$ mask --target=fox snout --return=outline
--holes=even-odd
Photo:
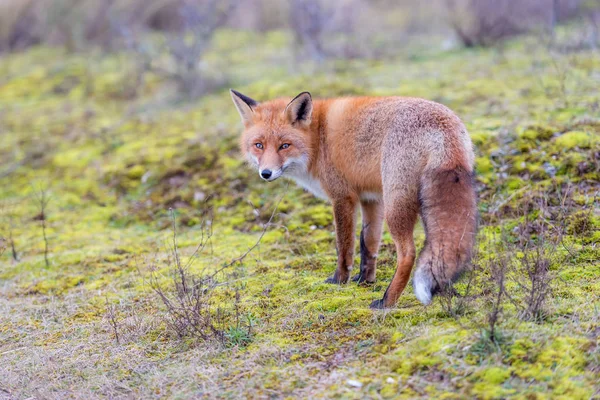
[[[266,181],[273,181],[280,177],[281,176],[283,172],[282,168],[274,168],[276,169],[267,168],[259,169],[259,173],[260,177]]]

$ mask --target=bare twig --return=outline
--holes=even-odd
[[[40,213],[36,218],[40,221],[42,229],[44,244],[44,258],[47,269],[50,265],[48,256],[49,252],[49,243],[47,235],[47,228],[46,224],[47,218],[47,208],[50,198],[48,191],[48,187],[41,187],[36,191],[34,192],[38,201]]]
[[[12,259],[16,262],[20,261],[19,260],[19,259],[14,238],[13,225],[13,221],[12,217],[13,216],[9,217],[9,243],[11,247]]]
[[[225,270],[238,263],[242,262],[260,243],[262,239],[266,233],[272,221],[281,202],[283,198],[282,196],[277,202],[269,219],[265,225],[259,237],[255,243],[250,247],[240,256],[232,260],[215,271],[210,277],[215,277],[219,273]]]
[[[503,258],[497,262],[492,269],[492,278],[499,288],[492,304],[492,308],[488,315],[488,325],[491,340],[496,343],[498,340],[497,326],[502,309],[502,298],[505,291],[505,281],[507,269],[507,261]]]
[[[120,345],[120,341],[118,325],[116,306],[113,304],[109,303],[108,296],[106,296],[106,308],[108,321],[111,326],[112,327],[115,338],[117,345]]]
[[[0,237],[0,258],[3,255],[6,250],[6,239],[5,239],[2,237]]]
[[[526,186],[517,190],[513,192],[505,199],[496,204],[492,210],[490,210],[489,214],[491,215],[495,215],[502,207],[508,203],[516,196],[528,190],[531,186],[527,185]]]

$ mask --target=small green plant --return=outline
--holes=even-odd
[[[485,359],[491,354],[498,352],[502,352],[504,347],[510,342],[510,337],[501,332],[496,329],[493,333],[487,328],[481,328],[477,341],[471,346],[470,350],[471,354],[475,355],[479,360]]]
[[[241,327],[237,327],[231,326],[225,334],[226,344],[229,347],[245,347],[252,341],[252,337],[248,329]]]

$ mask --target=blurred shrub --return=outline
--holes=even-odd
[[[576,15],[584,17],[590,27],[586,43],[597,44],[599,39],[600,4],[599,0],[431,0],[427,2],[416,0],[289,0],[231,0],[217,3],[215,11],[202,18],[202,24],[208,27],[225,25],[235,29],[259,31],[286,30],[291,33],[293,49],[298,57],[320,61],[326,58],[354,58],[358,57],[379,58],[400,53],[419,44],[430,47],[431,41],[424,43],[420,39],[436,36],[444,47],[454,44],[454,37],[448,33],[454,31],[460,43],[468,47],[490,45],[520,33],[540,28],[549,33],[558,22]],[[195,18],[186,9],[210,9],[212,2],[208,0],[0,0],[0,52],[18,50],[37,44],[60,45],[72,51],[88,50],[91,46],[109,50],[127,48],[131,38],[139,34],[156,31],[172,35],[178,33],[195,34],[190,27],[190,17]],[[224,21],[221,12],[231,4],[235,4],[235,10],[231,9]]]
[[[0,52],[4,51],[20,49],[39,43],[40,39],[40,35],[37,31],[35,12],[33,12],[34,4],[34,0],[10,1],[0,1]]]
[[[299,58],[307,58],[319,62],[327,58],[370,58],[395,53],[398,48],[399,39],[406,36],[413,26],[407,15],[412,14],[408,10],[412,5],[416,7],[413,11],[419,8],[418,4],[412,1],[404,2],[409,4],[400,5],[374,1],[360,0],[343,0],[334,2],[323,0],[292,0],[288,9],[289,23],[287,27],[292,32],[294,51]],[[393,18],[386,18],[386,12],[392,12]],[[434,10],[430,15],[436,14]]]
[[[122,47],[124,43],[124,32],[154,31],[173,32],[189,31],[190,18],[196,18],[193,9],[210,9],[215,2],[204,0],[0,0],[0,51],[18,50],[39,43],[64,46],[71,50],[83,50],[95,45],[107,49]],[[210,30],[217,20],[221,23],[221,4],[214,8],[219,10],[214,13],[215,21],[210,18],[205,18],[201,21]]]
[[[324,36],[327,25],[331,18],[332,10],[329,6],[327,9],[321,0],[292,0],[290,10],[290,26],[294,34],[294,39],[296,43],[296,47],[300,47],[304,49],[310,57],[317,61],[322,61],[325,55],[325,51],[323,46]]]
[[[575,15],[579,9],[581,1],[576,0],[447,0],[449,12],[449,23],[463,45],[467,47],[488,46],[515,35],[541,28],[547,31],[553,30],[556,24]]]
[[[319,59],[327,57],[334,58],[368,57],[395,52],[399,44],[408,41],[406,33],[420,31],[430,31],[440,26],[443,0],[433,0],[424,6],[417,0],[398,2],[390,0],[342,0],[334,2],[323,0],[293,0],[289,2],[277,0],[234,0],[235,8],[225,22],[231,28],[257,31],[288,30],[292,32],[294,47],[299,56]],[[95,47],[111,50],[127,47],[129,38],[148,31],[156,31],[171,34],[189,31],[189,15],[181,10],[186,7],[206,7],[210,1],[206,0],[0,0],[0,52],[18,50],[39,43],[64,46],[71,51],[80,51]],[[219,12],[213,16],[220,20]]]
[[[208,78],[203,70],[202,61],[205,54],[210,45],[214,32],[225,24],[234,7],[234,1],[216,0],[183,0],[178,3],[177,14],[170,14],[173,10],[164,13],[162,21],[152,20],[155,25],[168,30],[165,34],[165,40],[161,42],[143,43],[125,27],[123,34],[130,48],[135,51],[140,65],[140,73],[152,72],[171,80],[177,84],[179,93],[183,94],[189,99],[194,99],[218,86],[217,81]],[[154,13],[155,17],[162,15]]]

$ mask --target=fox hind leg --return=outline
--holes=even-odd
[[[419,209],[417,200],[410,197],[403,196],[396,192],[396,195],[386,196],[385,205],[385,218],[396,247],[397,255],[397,267],[391,282],[388,287],[382,299],[374,301],[371,305],[371,308],[378,309],[390,307],[394,305],[404,289],[409,279],[414,262],[416,253],[413,236],[413,232],[417,219]]]
[[[381,240],[383,224],[383,203],[380,201],[361,201],[362,217],[362,227],[360,235],[360,253],[361,257],[360,264],[360,271],[351,280],[358,283],[374,283],[376,278],[376,262]]]

